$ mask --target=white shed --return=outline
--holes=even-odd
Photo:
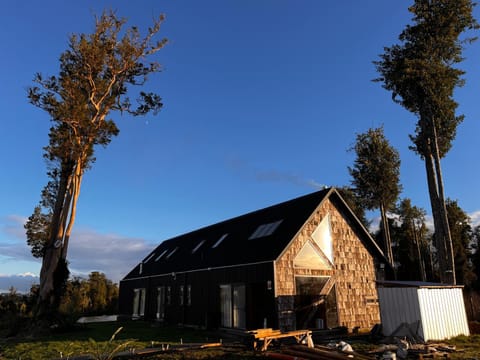
[[[412,333],[425,341],[446,339],[460,335],[469,335],[469,330],[463,297],[462,286],[458,286],[419,282],[385,281],[378,283],[378,293],[383,333],[386,336],[404,336]]]

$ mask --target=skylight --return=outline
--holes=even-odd
[[[196,247],[192,250],[192,254],[196,252],[205,242],[205,240],[203,240],[199,242]]]
[[[263,237],[268,236],[274,233],[274,232],[282,222],[284,220],[282,219],[275,222],[260,225],[249,238],[249,240],[250,240]]]
[[[178,250],[178,246],[166,256],[166,259],[168,259]]]
[[[153,253],[143,262],[145,263],[149,262],[155,255],[155,253]]]
[[[166,249],[154,260],[157,261],[159,260],[167,253],[168,249]]]
[[[215,248],[219,246],[222,242],[228,235],[228,233],[226,233],[222,235],[215,243],[212,247],[213,248]]]

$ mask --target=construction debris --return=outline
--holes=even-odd
[[[268,347],[272,341],[279,340],[285,338],[294,338],[298,344],[305,343],[309,348],[314,346],[312,338],[312,331],[308,330],[300,330],[288,331],[284,332],[276,329],[266,328],[268,329],[259,329],[246,332],[251,337],[253,345],[253,349],[256,350],[266,351]]]
[[[449,358],[450,353],[458,351],[455,347],[442,343],[416,344],[412,344],[404,339],[395,339],[397,343],[395,344],[385,344],[380,346],[369,352],[369,354],[375,355],[383,360],[386,359],[399,359],[416,358],[420,359],[441,358]]]

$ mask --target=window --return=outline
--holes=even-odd
[[[168,249],[166,249],[154,260],[157,261],[159,260],[167,253]]]
[[[215,244],[211,247],[214,248],[215,248],[219,246],[222,242],[228,235],[228,233],[227,233],[223,235],[215,242]]]
[[[302,248],[297,254],[294,259],[293,264],[295,268],[315,269],[324,270],[328,270],[332,268],[331,264],[327,257],[319,250],[314,245],[311,241],[307,241]]]
[[[268,236],[272,234],[278,227],[281,223],[282,223],[283,219],[271,223],[260,225],[249,238],[249,240]]]
[[[171,305],[171,286],[167,286],[166,291],[166,305]]]
[[[133,306],[132,316],[135,317],[144,316],[145,306],[146,289],[144,288],[140,288],[138,289],[134,289],[134,293]]]
[[[166,288],[163,286],[157,288],[157,312],[156,314],[157,320],[163,320],[165,319],[165,315],[166,295]]]
[[[178,249],[178,247],[177,247],[169,253],[166,257],[166,259],[169,259]]]
[[[312,238],[328,259],[332,264],[334,263],[332,239],[330,225],[330,216],[327,214],[322,220],[311,236]]]
[[[220,288],[221,326],[224,327],[245,329],[246,323],[245,297],[246,293],[244,284],[224,284],[226,285],[220,285]]]
[[[189,306],[191,306],[191,285],[187,285],[186,301],[186,305]]]
[[[320,295],[322,292],[322,290],[325,286],[330,278],[329,276],[295,276],[296,291],[296,295],[301,295],[305,296],[314,295]]]
[[[142,274],[143,270],[143,263],[140,263],[139,266],[139,274]]]
[[[182,284],[179,289],[179,303],[180,305],[184,305],[184,287]]]
[[[192,250],[192,254],[196,252],[205,242],[205,240],[203,240],[199,242],[196,247]]]
[[[149,262],[155,255],[155,253],[153,253],[143,262],[145,263]]]

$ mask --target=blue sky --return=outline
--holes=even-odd
[[[162,240],[193,229],[314,191],[324,185],[347,185],[350,181],[347,167],[352,165],[354,154],[346,151],[354,144],[356,134],[383,124],[386,136],[402,157],[401,180],[405,190],[402,195],[430,212],[423,162],[409,150],[408,134],[413,132],[416,118],[391,101],[391,95],[371,80],[377,76],[373,64],[385,46],[392,45],[410,18],[407,8],[411,1],[370,0],[366,1],[207,0],[81,1],[36,1],[2,2],[0,9],[2,56],[0,60],[0,99],[2,111],[0,153],[3,169],[0,181],[0,277],[39,272],[39,262],[32,259],[25,243],[23,222],[31,214],[46,180],[42,149],[47,143],[49,120],[46,114],[28,103],[25,92],[37,71],[47,75],[58,74],[58,57],[66,48],[69,34],[93,31],[93,15],[110,8],[144,31],[151,24],[152,18],[163,12],[167,16],[160,34],[171,42],[157,55],[164,71],[150,78],[147,88],[161,94],[165,105],[159,115],[142,118],[114,115],[121,132],[106,149],[97,149],[97,161],[84,179],[70,253],[71,270],[79,274],[100,270],[116,281]],[[479,221],[480,203],[478,155],[480,78],[480,42],[465,50],[466,85],[455,94],[466,120],[459,128],[454,146],[443,162],[446,193],[471,215],[474,223]]]

